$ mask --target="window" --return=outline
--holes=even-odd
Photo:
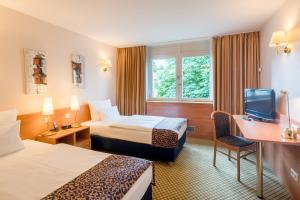
[[[205,43],[181,44],[177,45],[152,47],[154,48],[148,50],[149,63],[148,64],[148,99],[152,100],[167,101],[207,101],[211,100],[211,92],[210,90],[212,81],[211,80],[212,73],[211,72],[210,56],[209,54],[210,42],[206,41]]]
[[[182,98],[191,99],[208,99],[209,97],[210,75],[210,59],[208,55],[207,55],[202,56],[184,57],[182,59]]]
[[[170,58],[166,59],[156,59],[152,60],[152,89],[153,89],[152,93],[152,97],[155,98],[176,98],[176,92],[177,94],[176,85],[177,85],[176,80],[176,59],[174,58]]]

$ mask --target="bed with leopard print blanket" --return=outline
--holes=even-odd
[[[173,118],[157,116],[139,115],[134,115],[132,116],[121,116],[118,120],[108,121],[89,121],[82,123],[82,125],[89,126],[91,131],[91,146],[93,150],[110,152],[155,160],[160,160],[170,162],[174,162],[181,151],[186,141],[187,119],[185,118]]]
[[[123,198],[125,194],[129,191],[132,186],[139,178],[152,164],[152,162],[147,160],[132,157],[117,155],[110,155],[102,161],[90,169],[86,171],[77,177],[45,197],[42,200],[66,199],[81,199],[118,200]]]
[[[155,126],[152,130],[152,145],[156,147],[168,148],[172,148],[177,147],[178,143],[178,138],[179,132],[181,128],[187,121],[187,119],[183,118],[165,118]]]

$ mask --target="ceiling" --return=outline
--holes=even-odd
[[[90,37],[102,42],[115,46],[129,46],[143,44],[152,44],[183,40],[191,40],[225,34],[259,30],[269,17],[283,4],[285,0],[0,0],[0,5],[2,5],[64,28]]]

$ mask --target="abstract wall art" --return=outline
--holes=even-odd
[[[43,51],[28,49],[24,49],[25,63],[25,74],[26,90],[26,94],[42,94],[47,92],[47,73],[46,56],[44,52]]]
[[[72,54],[71,57],[71,61],[72,77],[72,81],[73,85],[77,88],[83,88],[85,87],[84,82],[85,84],[85,77],[84,73],[85,65],[85,57],[81,55]]]

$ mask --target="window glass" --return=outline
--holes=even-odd
[[[168,101],[199,102],[203,101],[208,102],[212,101],[213,94],[212,93],[212,75],[213,73],[211,65],[211,56],[210,54],[211,40],[202,40],[200,41],[196,41],[176,44],[154,45],[147,48],[147,89],[147,100],[160,101]]]
[[[176,75],[176,59],[174,58],[169,58],[165,59],[153,59],[152,62],[152,98],[176,98],[176,93],[177,89],[176,84],[177,86]]]
[[[207,54],[203,56],[183,57],[182,60],[182,98],[189,99],[198,99],[209,98],[210,78],[210,58]]]

